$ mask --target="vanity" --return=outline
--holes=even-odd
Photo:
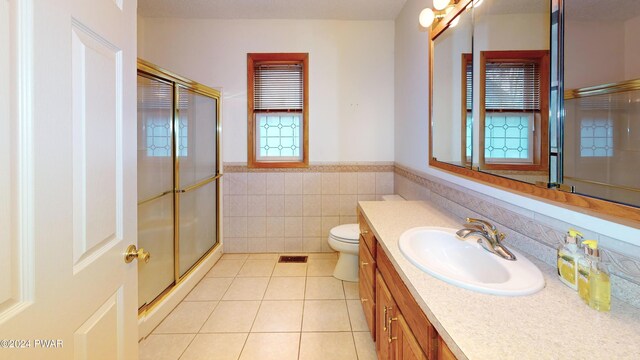
[[[638,359],[640,353],[640,310],[613,298],[611,313],[598,313],[582,303],[576,293],[562,284],[557,278],[555,269],[525,254],[542,272],[545,280],[545,288],[531,295],[514,297],[489,295],[464,289],[439,280],[416,267],[401,253],[398,243],[401,234],[414,227],[427,226],[462,228],[462,220],[428,202],[420,201],[392,202],[371,202],[359,202],[360,250],[360,298],[379,359],[559,359],[564,358],[587,359]],[[579,341],[579,334],[588,332],[588,341]]]

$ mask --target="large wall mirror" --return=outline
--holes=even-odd
[[[616,0],[597,1],[584,6],[584,0],[564,0],[564,103],[565,113],[564,122],[563,183],[574,187],[574,192],[640,207],[640,40],[640,1]]]
[[[456,26],[450,31],[443,32],[433,43],[433,82],[435,91],[433,95],[432,152],[434,157],[441,161],[460,166],[470,166],[472,149],[472,119],[471,68],[472,38],[473,32],[471,7],[459,14]]]
[[[453,10],[439,16],[431,34],[431,165],[504,187],[591,210],[613,220],[640,223],[640,93],[640,43],[636,40],[640,31],[640,1],[606,0],[591,3],[587,6],[580,0],[452,0]]]

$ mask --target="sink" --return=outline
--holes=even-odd
[[[519,252],[511,250],[516,256],[518,260],[512,261],[503,259],[498,256],[487,251],[477,243],[477,237],[470,236],[467,240],[459,240],[455,234],[458,229],[435,227],[418,227],[407,230],[400,236],[399,247],[403,255],[413,264],[423,271],[445,282],[467,289],[483,293],[507,296],[520,296],[532,294],[544,288],[545,284],[543,276],[539,269]]]

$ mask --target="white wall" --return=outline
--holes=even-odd
[[[417,21],[419,12],[431,2],[422,0],[408,0],[396,20],[395,66],[396,70],[395,89],[396,137],[395,148],[395,162],[446,180],[456,184],[529,210],[536,211],[583,228],[592,230],[614,238],[640,245],[640,230],[621,225],[590,216],[485,185],[443,172],[428,166],[428,78],[429,74],[428,55],[428,34],[420,29]]]
[[[415,169],[423,171],[428,170],[429,98],[429,34],[427,30],[420,27],[417,16],[424,7],[431,5],[431,1],[419,0],[408,0],[396,19],[395,24],[395,101],[395,161]]]
[[[640,60],[640,43],[638,40],[638,34],[640,34],[640,16],[628,20],[624,23],[625,29],[625,79],[636,79],[640,78]]]
[[[624,50],[625,44],[624,23],[618,22],[596,22],[566,21],[565,26],[565,89],[573,89],[621,81],[624,79],[625,65]]]
[[[247,162],[246,57],[247,52],[309,52],[309,153],[311,162],[393,161],[394,71],[394,21],[271,20],[200,20],[143,18],[139,23],[139,57],[206,85],[223,89],[223,162]]]

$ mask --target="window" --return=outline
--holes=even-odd
[[[145,119],[146,137],[146,144],[147,156],[152,157],[172,157],[172,143],[171,128],[169,123],[170,119],[162,118],[152,118]],[[180,118],[179,123],[178,156],[185,157],[188,155],[188,124],[186,119]]]
[[[461,100],[462,107],[461,127],[462,131],[462,163],[468,166],[471,165],[472,149],[472,139],[473,117],[472,111],[473,97],[473,60],[472,62],[473,56],[471,53],[462,53],[462,102]]]
[[[580,121],[580,157],[613,157],[613,121],[610,119],[587,118]]]
[[[308,53],[250,53],[247,58],[248,74],[248,167],[308,167]]]
[[[548,166],[548,97],[549,70],[548,51],[534,50],[532,51],[482,51],[480,59],[480,167],[484,169],[505,170],[546,170]]]

